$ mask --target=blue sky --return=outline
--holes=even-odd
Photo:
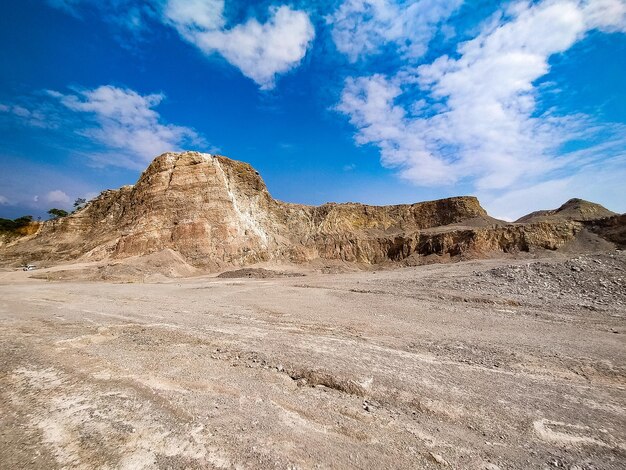
[[[0,3],[0,121],[0,217],[43,216],[50,207],[70,208],[76,197],[93,197],[102,190],[134,183],[149,161],[163,151],[188,149],[217,153],[248,162],[260,171],[274,197],[287,201],[313,204],[354,201],[376,204],[407,203],[465,194],[476,194],[492,216],[514,219],[535,209],[556,207],[573,196],[591,199],[621,213],[626,207],[626,0],[546,0],[540,1],[430,0],[225,1],[221,0],[10,0]]]

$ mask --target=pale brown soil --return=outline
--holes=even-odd
[[[491,260],[425,266],[378,272],[323,274],[308,272],[306,277],[255,279],[194,278],[156,283],[53,282],[29,278],[35,273],[0,271],[0,468],[60,468],[299,468],[618,469],[626,467],[626,329],[623,279],[626,257],[620,252],[569,260],[551,259],[536,265],[528,260]]]

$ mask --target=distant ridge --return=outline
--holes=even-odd
[[[576,198],[569,200],[557,209],[551,210],[542,210],[530,213],[518,219],[515,223],[524,223],[556,220],[583,221],[589,221],[618,215],[599,204]]]

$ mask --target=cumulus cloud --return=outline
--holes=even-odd
[[[6,197],[2,195],[0,195],[0,205],[8,205],[9,203],[9,199]]]
[[[59,204],[65,206],[67,206],[71,201],[70,197],[63,191],[59,189],[48,192],[45,197],[48,203]]]
[[[203,143],[198,134],[192,128],[163,123],[160,114],[153,109],[165,98],[162,94],[142,95],[133,90],[109,86],[101,86],[92,90],[84,90],[71,94],[64,94],[54,91],[48,92],[70,111],[84,115],[86,121],[92,124],[76,129],[79,134],[88,138],[101,149],[95,153],[95,157],[102,163],[114,164],[139,168],[157,155],[166,151],[179,150],[183,143]]]
[[[294,68],[302,61],[315,35],[314,28],[307,13],[284,6],[271,8],[269,18],[264,24],[252,18],[229,29],[225,29],[223,16],[224,0],[199,1],[169,0],[164,10],[165,19],[174,26],[184,39],[196,46],[206,54],[219,53],[230,63],[240,69],[243,74],[252,79],[264,89],[274,88],[276,76]]]
[[[449,17],[462,4],[464,0],[420,0],[416,1],[400,0],[345,0],[334,13],[327,18],[332,27],[332,36],[338,50],[347,55],[352,62],[364,57],[380,52],[382,48],[388,44],[393,44],[405,58],[412,59],[419,58],[426,53],[429,43],[437,31],[438,26]]]
[[[513,4],[506,10],[499,13],[474,39],[460,45],[456,57],[442,56],[431,63],[415,67],[408,65],[391,76],[375,75],[347,80],[338,109],[347,115],[358,130],[355,138],[359,144],[375,144],[380,148],[382,161],[387,166],[398,168],[402,177],[421,185],[437,185],[469,180],[481,191],[505,189],[528,178],[540,179],[556,169],[579,164],[572,155],[560,155],[559,150],[564,143],[575,138],[592,138],[588,116],[559,116],[549,112],[537,116],[537,91],[533,82],[549,72],[548,59],[554,54],[566,51],[592,29],[615,31],[624,29],[623,0],[545,0],[539,3],[522,2]],[[619,142],[624,143],[623,136],[613,135]]]

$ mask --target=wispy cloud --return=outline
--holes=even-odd
[[[87,125],[76,129],[76,132],[99,146],[94,156],[101,163],[141,168],[155,156],[166,151],[179,150],[183,144],[203,144],[202,139],[192,128],[164,123],[160,115],[155,109],[165,97],[161,94],[142,95],[133,90],[108,86],[102,86],[92,90],[82,90],[72,94],[64,94],[54,91],[49,91],[50,96],[56,99],[71,112],[82,114]]]
[[[226,21],[224,17],[224,8],[225,4],[224,0],[165,0],[162,12],[164,19],[169,22],[184,36],[190,35],[198,31],[215,30],[219,30],[223,28]]]
[[[146,163],[165,151],[174,151],[192,147],[205,148],[207,144],[195,130],[188,127],[167,123],[155,109],[166,98],[162,93],[143,95],[131,89],[106,85],[93,89],[78,89],[66,94],[49,89],[45,94],[38,93],[36,100],[29,96],[16,104],[0,104],[0,117],[7,115],[10,119],[4,119],[4,124],[19,125],[55,129],[62,139],[70,141],[74,154],[86,157],[98,166],[117,166],[135,169],[143,169]]]
[[[533,82],[549,72],[549,58],[554,54],[566,51],[590,30],[623,31],[626,27],[626,4],[620,0],[545,0],[539,3],[517,2],[496,14],[474,39],[459,45],[457,55],[440,57],[431,63],[416,67],[408,62],[393,75],[375,75],[347,79],[337,110],[347,115],[357,129],[356,140],[359,144],[373,144],[379,147],[383,164],[399,169],[401,177],[420,185],[435,185],[469,182],[481,191],[505,190],[524,181],[540,182],[557,169],[567,167],[573,172],[580,164],[573,156],[562,153],[563,144],[575,138],[586,140],[588,147],[597,143],[597,134],[608,130],[594,123],[587,115],[561,116],[553,110],[537,115],[537,90]],[[604,139],[616,141],[615,148],[624,148],[624,135],[614,133]],[[589,131],[595,126],[596,135]]]
[[[49,5],[66,13],[78,19],[84,19],[89,16],[86,12],[96,13],[97,16],[115,27],[115,34],[120,40],[120,45],[127,47],[128,34],[137,39],[142,37],[147,31],[151,22],[156,19],[163,0],[149,0],[145,1],[131,0],[46,0]]]
[[[78,16],[76,7],[83,1],[81,0],[47,0],[47,3],[51,6],[62,10],[75,16]]]
[[[6,121],[7,119],[11,121],[24,124],[35,127],[48,128],[55,126],[54,122],[50,121],[47,116],[47,113],[42,108],[44,107],[34,107],[29,109],[28,104],[4,104],[0,103],[0,119]]]
[[[326,18],[331,27],[333,39],[339,51],[347,55],[352,62],[380,52],[391,43],[405,59],[415,59],[424,55],[428,49],[428,45],[438,30],[438,26],[450,16],[462,4],[464,0],[345,0],[334,13]]]

